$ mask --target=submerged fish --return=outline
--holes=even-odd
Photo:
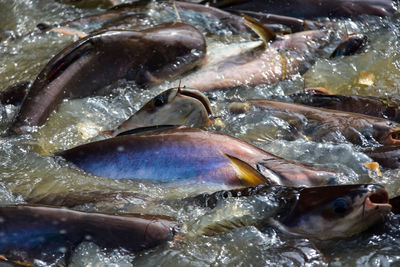
[[[0,91],[0,103],[4,105],[12,104],[17,106],[20,105],[24,98],[27,94],[30,83],[26,81],[25,81],[12,86]]]
[[[331,181],[326,178],[332,178],[334,173],[327,171],[318,170],[307,165],[291,162],[268,153],[252,145],[228,135],[191,128],[183,127],[166,129],[160,128],[157,132],[152,129],[147,132],[122,136],[83,145],[61,152],[57,154],[81,169],[92,174],[117,179],[139,179],[169,183],[196,183],[205,182],[233,187],[253,186],[264,183],[270,183],[270,179],[278,184],[313,185],[324,184]],[[256,170],[261,168],[261,174]],[[257,164],[262,163],[262,167]]]
[[[121,79],[134,81],[139,85],[153,84],[176,77],[201,63],[204,58],[206,49],[205,40],[202,34],[192,26],[180,23],[170,23],[151,28],[143,31],[121,31],[117,30],[103,32],[88,36],[68,46],[57,55],[51,59],[38,76],[32,85],[29,92],[21,106],[20,111],[11,127],[11,131],[18,133],[24,132],[27,126],[38,126],[43,125],[49,115],[64,98],[77,98],[90,96],[106,86]]]
[[[389,145],[387,146],[383,146],[365,149],[362,150],[362,152],[369,156],[372,159],[377,162],[382,166],[386,168],[396,169],[400,167],[400,146],[398,145]]]
[[[245,14],[249,16],[259,20],[263,24],[269,27],[270,24],[275,23],[289,27],[289,28],[292,33],[310,30],[324,29],[325,28],[334,26],[334,23],[329,21],[304,20],[302,19],[291,17],[274,14],[261,12],[247,11],[244,10],[239,13]]]
[[[334,58],[340,56],[348,56],[353,55],[359,53],[364,49],[368,42],[368,39],[366,35],[352,33],[354,34],[346,34],[331,55],[330,58]]]
[[[46,206],[17,205],[19,206],[0,206],[0,260],[32,267],[35,259],[47,262],[52,262],[69,254],[80,243],[84,241],[90,241],[106,248],[122,248],[132,251],[139,251],[156,246],[172,238],[173,230],[178,224],[175,220],[167,216],[135,215],[115,215],[99,213],[89,213],[66,209]]]
[[[280,117],[279,113],[299,114],[305,118],[305,122],[301,122],[302,125],[296,125],[297,130],[302,130],[306,136],[315,141],[337,141],[343,138],[347,141],[357,145],[366,147],[375,146],[381,144],[400,144],[400,125],[392,121],[356,113],[317,108],[291,103],[273,100],[261,99],[253,99],[246,101],[256,107],[263,110],[277,111],[276,116]],[[341,136],[336,136],[339,132]]]
[[[178,87],[167,90],[158,95],[148,102],[138,111],[128,119],[121,124],[116,130],[110,132],[111,135],[116,136],[121,133],[127,131],[137,128],[161,125],[184,125],[192,127],[199,128],[209,125],[211,122],[212,116],[212,112],[209,100],[206,96],[196,90]]]
[[[305,188],[289,188],[278,186],[259,186],[255,188],[251,188],[217,192],[212,194],[204,194],[188,200],[214,209],[207,218],[200,218],[199,222],[193,223],[188,231],[210,235],[214,235],[224,229],[225,231],[240,226],[255,225],[261,228],[269,224],[277,227],[282,231],[314,239],[322,240],[348,237],[360,233],[385,217],[391,210],[388,194],[381,185],[340,185]],[[227,199],[231,199],[235,197],[256,197],[262,196],[273,204],[268,207],[243,210],[240,205],[233,204],[235,209],[230,209],[220,203],[225,203]]]
[[[296,103],[311,106],[357,113],[390,120],[400,123],[400,114],[399,107],[400,103],[399,99],[393,98],[384,98],[369,96],[324,94],[320,92],[315,93],[301,93],[290,95],[289,99]]]

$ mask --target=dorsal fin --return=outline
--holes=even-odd
[[[276,39],[276,34],[273,32],[267,27],[261,23],[257,20],[253,18],[243,14],[241,15],[245,20],[244,24],[250,28],[263,40],[265,45],[270,41]]]
[[[181,127],[183,126],[175,125],[157,125],[155,126],[141,127],[126,131],[119,134],[116,136],[120,136],[136,134],[149,132],[153,132],[171,129]]]

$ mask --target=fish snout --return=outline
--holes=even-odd
[[[400,144],[400,128],[395,128],[394,130],[390,131],[389,135],[387,139],[387,144],[393,144],[397,145]]]
[[[368,194],[365,199],[364,203],[365,207],[372,210],[373,209],[380,209],[386,211],[390,211],[392,207],[389,203],[389,196],[387,192],[383,187],[378,187],[375,191]]]

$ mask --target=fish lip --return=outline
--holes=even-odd
[[[194,98],[201,102],[205,108],[208,114],[208,116],[213,116],[210,104],[208,98],[198,91],[189,89],[179,88],[178,94],[179,93],[182,95]]]
[[[389,143],[390,144],[396,144],[396,145],[400,144],[400,128],[397,128],[395,129],[389,133],[388,137]]]
[[[382,188],[374,192],[369,193],[366,197],[364,201],[364,205],[369,208],[372,209],[391,210],[392,206],[389,202],[389,196],[386,190]]]

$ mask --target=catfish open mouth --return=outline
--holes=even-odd
[[[389,138],[390,143],[395,144],[400,144],[400,130],[398,130],[400,129],[396,130],[390,133]]]
[[[197,91],[193,90],[191,90],[183,89],[179,87],[178,89],[178,93],[196,99],[202,103],[205,108],[207,112],[209,117],[212,116],[212,112],[209,101],[208,100],[203,94]],[[399,136],[400,138],[400,134],[399,132]]]
[[[386,208],[391,209],[392,207],[389,203],[389,196],[386,190],[382,189],[372,193],[366,197],[365,202],[364,201],[365,206],[373,208]]]

